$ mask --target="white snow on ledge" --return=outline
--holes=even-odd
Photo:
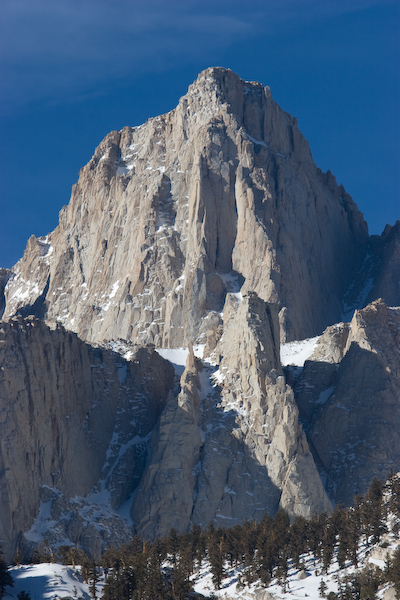
[[[280,352],[282,366],[294,365],[293,366],[303,367],[306,360],[311,356],[315,349],[318,340],[320,336],[316,336],[316,337],[303,340],[286,343],[281,345]]]
[[[250,141],[257,145],[259,145],[269,148],[269,145],[264,141],[258,140],[253,137],[246,131],[246,135]]]
[[[176,374],[181,375],[185,369],[187,357],[189,353],[189,349],[187,348],[178,348],[170,349],[160,348],[156,348],[157,353],[161,355],[165,359],[172,363],[175,369]],[[203,358],[203,354],[205,346],[204,344],[193,346],[193,351],[195,356],[199,358]]]

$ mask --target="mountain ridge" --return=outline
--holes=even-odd
[[[24,304],[17,295],[30,296],[32,306],[50,280],[46,301],[46,322],[60,321],[83,339],[93,342],[119,337],[175,348],[202,335],[201,322],[208,313],[222,311],[226,288],[218,273],[239,273],[245,291],[255,291],[266,301],[279,302],[282,339],[299,339],[316,334],[340,319],[342,297],[363,258],[367,241],[367,226],[352,200],[329,172],[325,175],[315,168],[307,143],[297,128],[297,122],[275,104],[268,89],[258,84],[245,82],[226,69],[210,69],[203,71],[173,112],[150,120],[142,126],[110,133],[96,150],[93,159],[81,170],[79,182],[73,187],[70,205],[60,212],[60,224],[50,237],[36,242],[32,237],[6,288],[6,318]],[[67,293],[78,309],[72,316],[64,299]],[[293,301],[300,284],[304,298]],[[310,302],[320,308],[311,314],[307,307]],[[299,252],[307,254],[307,260],[298,257]],[[289,274],[282,279],[282,269]],[[138,231],[133,238],[132,226]]]

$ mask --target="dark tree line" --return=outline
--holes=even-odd
[[[183,600],[194,598],[191,577],[195,570],[200,568],[205,559],[209,561],[214,587],[219,590],[228,568],[240,568],[239,587],[259,580],[267,587],[273,578],[277,578],[285,589],[289,564],[299,569],[304,568],[302,555],[310,553],[320,573],[326,575],[335,556],[341,568],[351,565],[358,567],[358,552],[361,542],[369,546],[378,542],[386,531],[387,511],[392,511],[400,520],[400,479],[392,474],[385,486],[377,478],[373,481],[367,494],[363,497],[357,496],[351,509],[339,505],[331,514],[321,513],[308,520],[299,516],[291,523],[286,512],[280,511],[272,518],[266,514],[260,522],[252,521],[228,529],[216,528],[212,523],[205,531],[195,525],[189,533],[179,535],[173,528],[168,536],[151,543],[136,537],[128,544],[119,549],[111,546],[97,561],[88,558],[81,549],[68,546],[60,547],[55,554],[45,542],[36,554],[36,561],[60,560],[64,564],[80,564],[82,576],[89,585],[91,597],[97,598],[97,584],[102,566],[106,579],[102,599],[107,600]],[[393,582],[400,599],[400,548],[387,563],[385,572],[371,566],[341,579],[338,594],[331,593],[326,597],[330,600],[365,600],[375,598],[376,589],[385,581]],[[320,597],[325,597],[325,587],[321,582]],[[399,537],[398,526],[392,531]],[[383,500],[386,491],[388,500]]]
[[[387,511],[391,509],[400,519],[400,480],[392,475],[385,486],[376,478],[365,497],[356,496],[353,508],[338,506],[331,514],[321,513],[308,520],[298,516],[291,524],[287,514],[281,510],[272,518],[266,514],[260,522],[252,521],[228,529],[216,528],[211,524],[204,532],[196,525],[189,534],[179,535],[172,529],[168,537],[157,540],[154,544],[142,542],[138,537],[120,551],[112,547],[103,555],[101,563],[107,574],[104,596],[105,600],[135,600],[141,598],[184,600],[189,598],[192,589],[190,577],[206,558],[209,562],[214,586],[219,589],[228,568],[239,567],[241,572],[239,584],[245,585],[259,580],[266,586],[276,577],[285,585],[290,562],[297,568],[302,568],[302,554],[311,553],[321,573],[327,573],[335,556],[341,568],[351,564],[358,568],[357,554],[361,543],[365,543],[369,546],[380,541],[386,530]],[[398,551],[384,572],[371,566],[341,581],[338,594],[330,594],[330,600],[362,600],[374,597],[376,589],[385,581],[394,581],[400,598],[400,551]],[[388,490],[389,502],[384,502],[384,491]],[[167,560],[170,568],[162,568]]]

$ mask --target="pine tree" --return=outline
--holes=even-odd
[[[387,580],[393,583],[396,591],[396,597],[400,599],[400,546],[395,551],[387,569]]]
[[[261,581],[265,586],[269,585],[272,578],[274,569],[276,565],[275,545],[271,527],[268,529],[263,529],[263,532],[259,536],[257,547],[257,574]]]
[[[371,503],[372,509],[372,527],[373,543],[379,542],[381,537],[387,530],[385,520],[386,515],[385,512],[383,498],[383,485],[381,481],[375,478],[374,478],[372,482],[368,493],[368,497]]]
[[[328,588],[327,584],[326,583],[322,578],[318,589],[320,597],[325,598],[326,596],[326,592]]]
[[[143,598],[148,598],[151,600],[167,600],[170,596],[170,592],[162,573],[161,568],[160,553],[153,543],[148,549],[147,554],[147,571],[146,584],[142,593],[144,594]],[[179,596],[177,596],[177,600],[179,600]]]
[[[376,597],[376,592],[381,584],[383,583],[383,574],[381,570],[375,566],[371,565],[367,565],[358,575],[360,594],[360,600],[369,600]]]
[[[321,535],[322,549],[322,565],[324,573],[328,573],[329,567],[332,561],[335,548],[336,536],[336,531],[335,524],[334,520],[330,519],[326,519],[322,527]]]
[[[192,544],[195,559],[197,564],[197,568],[200,569],[202,561],[205,557],[206,553],[206,545],[205,536],[201,529],[199,525],[194,525],[191,530]]]
[[[241,540],[243,568],[243,575],[247,583],[250,584],[255,580],[257,576],[254,557],[257,545],[257,540],[259,532],[259,527],[257,521],[246,521],[241,528],[242,530]]]
[[[99,570],[94,560],[89,562],[88,570],[88,574],[89,592],[92,599],[95,600],[97,599],[97,590],[96,586],[98,582],[99,578]]]
[[[393,473],[391,473],[388,483],[390,494],[390,500],[389,505],[392,512],[400,519],[400,477]]]
[[[220,589],[224,573],[223,539],[224,533],[222,529],[215,530],[213,524],[211,523],[207,531],[207,551],[211,569],[213,585],[216,589]]]
[[[353,508],[347,509],[346,521],[347,535],[347,551],[348,557],[351,561],[353,566],[357,568],[358,564],[358,559],[357,555],[360,537],[361,535],[361,498],[357,495],[354,499],[354,504]]]
[[[306,551],[307,543],[307,522],[305,518],[301,516],[295,517],[295,519],[290,528],[289,535],[289,547],[290,555],[296,568],[299,568],[300,560],[300,556]]]
[[[322,553],[321,531],[327,519],[326,513],[321,513],[321,514],[313,516],[310,520],[307,527],[308,533],[308,547],[310,552],[314,555],[314,559],[321,559]]]
[[[177,533],[176,529],[172,528],[170,531],[169,536],[167,539],[167,546],[168,552],[171,556],[172,562],[175,568],[176,565],[178,551],[179,549],[179,542]]]
[[[383,501],[383,484],[376,478],[374,478],[363,502],[360,508],[361,518],[366,542],[368,547],[372,541],[373,544],[379,541],[382,534],[387,530],[384,522]]]
[[[13,581],[8,569],[7,565],[3,557],[3,553],[0,547],[0,598],[3,598],[6,593],[6,587],[13,587]]]

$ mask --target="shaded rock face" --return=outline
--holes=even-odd
[[[338,502],[351,505],[355,494],[365,493],[373,476],[385,480],[392,467],[395,471],[400,469],[400,309],[389,308],[379,299],[355,314],[350,324],[340,324],[327,330],[320,340],[314,353],[305,365],[303,372],[294,387],[297,402],[317,464],[326,475],[326,488],[331,498]]]
[[[266,510],[272,514],[282,507],[291,514],[309,517],[312,513],[331,509],[298,418],[298,412],[291,389],[286,386],[279,360],[279,324],[277,306],[267,304],[253,293],[245,296],[238,306],[223,309],[229,316],[224,326],[224,333],[212,356],[202,362],[189,354],[187,367],[181,379],[181,393],[169,402],[153,435],[151,461],[139,487],[132,509],[132,514],[139,533],[146,538],[168,534],[171,527],[183,532],[195,523],[206,527],[211,520],[223,527],[241,523],[246,519],[261,519]],[[219,357],[219,369],[212,365],[212,358]]]
[[[148,437],[164,405],[173,380],[173,368],[149,347],[133,350],[130,362],[109,350],[89,346],[59,326],[52,332],[44,323],[32,318],[19,318],[0,325],[0,413],[1,427],[0,450],[0,488],[1,492],[0,533],[5,554],[10,558],[22,533],[29,531],[43,501],[50,508],[54,498],[66,498],[83,497],[96,490],[105,494],[110,508],[116,510],[129,498],[141,476],[146,462]],[[71,508],[64,524],[74,542],[81,542],[86,534],[84,520],[71,531]]]
[[[226,274],[238,274],[243,294],[253,290],[262,300],[279,304],[282,339],[298,339],[318,333],[341,317],[341,299],[366,252],[367,227],[354,202],[329,172],[323,175],[315,166],[307,143],[298,129],[297,122],[274,102],[268,89],[255,82],[245,82],[228,69],[214,68],[202,72],[175,109],[138,127],[110,133],[97,148],[91,161],[82,169],[68,206],[62,209],[58,228],[45,238],[30,238],[23,258],[17,263],[6,289],[6,319],[15,314],[33,314],[51,323],[60,322],[90,343],[120,338],[165,347],[183,346],[202,335],[202,320],[211,311],[221,311],[228,290]]]
[[[393,227],[387,226],[381,237],[376,239],[374,235],[372,240],[377,246],[375,253],[379,258],[379,267],[371,293],[368,297],[368,301],[370,302],[379,298],[383,298],[388,306],[400,306],[400,221],[397,221]]]
[[[0,268],[0,318],[1,318],[4,312],[5,308],[5,299],[4,290],[8,280],[11,274],[11,270],[4,268]]]
[[[355,277],[345,295],[343,301],[343,320],[350,320],[353,315],[355,309],[360,309],[379,298],[383,299],[388,306],[400,306],[400,220],[392,227],[388,224],[381,236],[371,236],[369,240],[366,255]]]

